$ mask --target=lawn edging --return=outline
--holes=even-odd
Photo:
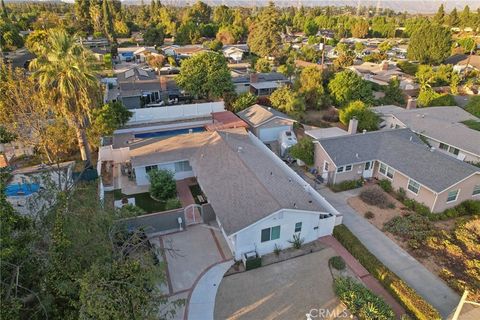
[[[410,315],[420,320],[424,320],[441,319],[439,312],[394,273],[391,271],[372,254],[350,231],[345,225],[339,225],[334,228],[333,235],[374,277],[378,280],[407,311]]]

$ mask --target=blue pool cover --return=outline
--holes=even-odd
[[[197,127],[193,128],[188,128],[171,130],[155,132],[151,132],[135,134],[135,138],[148,138],[165,137],[174,136],[182,134],[187,134],[191,132],[202,132],[207,130],[203,127]]]
[[[6,195],[9,196],[24,196],[29,195],[38,191],[40,187],[39,184],[35,183],[27,183],[23,184],[13,184],[7,185],[6,190]]]

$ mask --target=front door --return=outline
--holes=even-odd
[[[363,178],[371,178],[373,174],[373,161],[369,161],[365,163],[363,173]]]

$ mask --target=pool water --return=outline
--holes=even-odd
[[[18,184],[13,184],[7,185],[6,190],[6,195],[9,196],[24,196],[32,194],[38,191],[40,188],[39,184],[35,183],[28,183],[22,184],[16,183]]]
[[[206,131],[207,130],[203,127],[195,127],[193,128],[189,128],[170,130],[165,131],[151,132],[135,134],[134,137],[137,138],[149,138],[164,137],[177,136],[175,135],[187,134],[191,132],[193,133]]]

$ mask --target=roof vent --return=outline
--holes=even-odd
[[[409,138],[409,141],[412,141],[413,139],[413,137],[411,135]]]
[[[270,111],[271,109],[271,107],[269,107],[266,109]]]
[[[295,202],[293,205],[294,208],[297,208],[297,204]]]
[[[368,131],[366,129],[363,129],[362,133],[364,134]]]
[[[290,177],[288,178],[289,182],[292,182],[292,179]]]
[[[359,154],[357,152],[355,156],[357,158],[359,158]]]
[[[430,150],[432,152],[436,151],[435,150],[435,147],[431,147]]]
[[[237,151],[238,153],[242,153],[243,151],[243,147],[239,146],[237,149]]]

